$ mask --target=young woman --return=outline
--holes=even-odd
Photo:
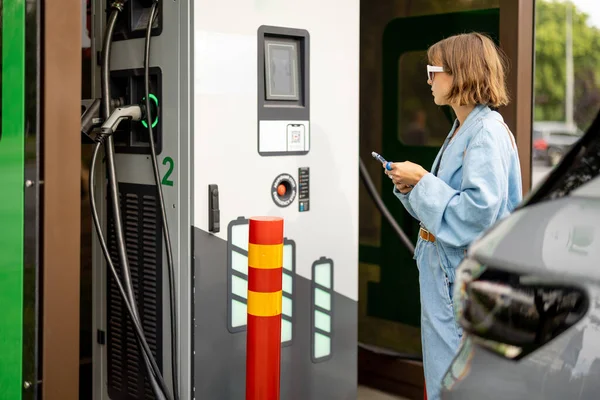
[[[499,113],[490,109],[509,104],[505,80],[506,65],[504,59],[492,40],[482,34],[470,33],[447,38],[429,47],[427,72],[434,102],[438,105],[450,105],[457,117],[430,171],[410,161],[395,163],[385,172],[394,183],[394,192],[409,213],[420,222],[421,228],[414,256],[419,270],[421,310],[421,326],[424,368],[428,400],[439,400],[442,378],[450,365],[460,343],[462,332],[454,317],[453,304],[453,286],[456,268],[462,260],[470,243],[499,220],[509,214],[522,199],[520,166],[514,138]]]

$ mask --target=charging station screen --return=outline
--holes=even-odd
[[[298,68],[298,59],[299,59],[297,43],[293,41],[275,40],[267,40],[265,43],[265,63],[266,96],[267,100],[284,100],[299,101],[299,88],[300,86]]]

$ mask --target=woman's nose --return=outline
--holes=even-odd
[[[433,82],[432,80],[428,78],[427,81],[427,83],[431,86]]]

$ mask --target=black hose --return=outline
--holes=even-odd
[[[102,143],[97,143],[93,152],[91,161],[89,186],[91,211],[100,244],[110,270],[130,316],[137,335],[138,342],[146,360],[149,360],[152,366],[151,372],[159,370],[145,337],[144,333],[139,320],[134,317],[134,310],[128,299],[118,274],[111,259],[108,247],[107,248],[106,240],[102,232],[95,199],[95,168],[97,156]],[[157,387],[155,393],[159,398]]]
[[[112,135],[109,135],[105,142],[106,157],[107,161],[108,177],[110,185],[110,199],[114,205],[113,210],[114,226],[119,258],[120,263],[124,277],[129,301],[131,302],[136,318],[140,318],[138,312],[132,288],[132,284],[125,244],[120,206],[120,201],[117,183],[115,160],[115,156],[114,141]],[[111,12],[106,30],[102,54],[101,82],[102,94],[102,104],[103,120],[106,121],[110,115],[110,104],[109,69],[112,32],[114,28],[119,11],[116,9]]]
[[[177,320],[175,290],[174,266],[170,236],[162,187],[160,177],[156,152],[152,125],[153,121],[151,113],[150,93],[149,84],[150,80],[149,75],[150,46],[151,38],[151,32],[154,21],[157,14],[157,7],[158,3],[156,0],[152,6],[145,39],[144,71],[145,77],[145,100],[146,116],[152,161],[154,175],[161,211],[163,234],[166,246],[166,250],[170,291],[171,333],[171,357],[173,389],[174,398],[178,400],[178,374],[177,351],[178,347],[177,332]]]
[[[364,184],[377,207],[381,213],[392,227],[407,249],[414,255],[415,248],[409,238],[395,220],[379,195],[377,190],[364,164],[363,160],[359,156],[360,171],[360,175]],[[422,355],[399,353],[394,351],[378,348],[378,347],[365,344],[359,342],[358,347],[377,354],[389,356],[398,359],[413,361],[423,361]]]
[[[106,138],[105,145],[110,193],[112,204],[116,240],[120,263],[125,281],[126,295],[123,300],[130,302],[131,316],[135,323],[141,325],[134,294],[124,239],[119,196],[116,174],[114,142],[112,135]],[[111,99],[109,81],[112,36],[117,18],[123,7],[123,2],[119,3],[116,2],[112,4],[113,9],[108,20],[103,41],[101,75],[101,109],[102,117],[105,121],[110,115],[110,103]],[[142,351],[143,358],[146,366],[150,383],[158,400],[165,397],[170,398],[168,389],[152,355]],[[147,346],[147,342],[142,330],[137,339],[141,349]],[[107,261],[111,262],[110,255],[105,254]]]
[[[416,249],[406,234],[395,220],[379,195],[375,186],[369,175],[365,165],[359,156],[360,168],[360,175],[365,186],[378,209],[392,227],[400,239],[412,255]]]
[[[370,352],[380,355],[382,355],[398,359],[413,361],[417,361],[422,362],[423,360],[422,355],[413,354],[407,353],[402,353],[387,349],[381,348],[377,346],[366,344],[359,342],[358,347]]]
[[[120,202],[116,176],[116,169],[114,159],[114,141],[111,134],[105,141],[105,149],[107,161],[108,176],[110,187],[114,223],[117,246],[120,262],[125,280],[126,296],[123,300],[128,302],[132,312],[131,316],[133,321],[141,326],[132,286],[126,250],[126,246],[123,237],[123,232],[120,208]],[[113,32],[119,13],[122,8],[122,4],[115,4],[108,20],[103,41],[101,75],[101,111],[103,120],[107,120],[110,115],[111,111],[110,103],[111,99],[109,79],[110,67],[110,58]],[[160,376],[160,370],[150,352],[151,359],[148,359],[146,352],[142,352],[149,378],[153,391],[158,398],[160,393],[155,376]],[[136,337],[141,350],[147,343],[142,328],[142,336]],[[166,385],[161,377],[160,378],[161,384],[166,390]],[[112,261],[109,254],[107,260]],[[152,368],[156,365],[156,369]]]

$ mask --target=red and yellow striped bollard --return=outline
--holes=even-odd
[[[249,219],[248,273],[246,368],[246,400],[278,400],[280,396],[281,323],[282,301],[283,243],[283,219],[275,217],[257,217]]]

